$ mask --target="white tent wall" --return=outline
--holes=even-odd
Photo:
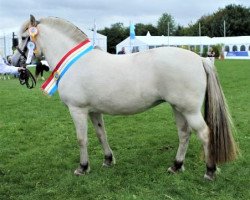
[[[101,34],[97,33],[96,35],[95,42],[95,46],[99,46],[103,51],[107,51],[107,36],[105,36]],[[86,29],[82,29],[83,31],[88,37],[91,41],[93,45],[94,37],[93,39],[94,35],[94,32],[90,30]]]
[[[9,34],[1,34],[0,37],[0,51],[1,55],[5,57],[9,55],[12,55],[13,51],[12,53],[12,33],[7,33]]]
[[[136,38],[134,40],[130,41],[130,37],[128,37],[116,46],[116,53],[120,52],[123,46],[125,49],[126,54],[127,53],[131,53],[133,49],[133,47],[139,47],[138,51],[144,51],[148,49],[148,44]]]
[[[235,58],[250,59],[250,36],[225,37],[216,37],[212,38],[205,36],[168,36],[170,37],[164,36],[152,36],[148,35],[146,36],[136,36],[132,45],[129,37],[127,38],[116,46],[116,52],[118,53],[122,47],[126,47],[127,53],[131,53],[130,49],[134,46],[138,48],[140,52],[141,51],[162,46],[172,46],[183,47],[187,48],[191,50],[198,50],[202,54],[204,46],[209,47],[213,45],[221,44],[224,45],[225,53],[224,51],[225,58],[229,58],[233,59]],[[243,51],[248,52],[248,56],[227,56],[229,52],[234,52],[237,51]]]

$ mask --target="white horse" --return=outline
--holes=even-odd
[[[237,153],[235,143],[231,133],[230,124],[230,119],[222,90],[214,68],[209,60],[203,58],[192,52],[180,48],[164,47],[128,55],[113,55],[102,51],[98,49],[94,49],[79,59],[64,75],[58,83],[58,91],[61,99],[68,107],[74,122],[80,147],[80,166],[75,171],[75,175],[82,175],[90,170],[87,148],[87,121],[88,115],[94,126],[105,155],[104,165],[109,166],[115,163],[114,156],[107,140],[102,114],[119,115],[127,115],[142,112],[163,102],[168,102],[172,107],[175,117],[178,130],[179,145],[174,164],[167,170],[174,173],[183,170],[183,164],[188,145],[191,129],[196,132],[204,147],[205,159],[207,169],[204,178],[211,180],[215,178],[216,164],[234,160]],[[29,27],[36,27],[38,34],[34,37],[38,56],[43,53],[50,66],[55,66],[58,62],[68,51],[88,37],[74,25],[64,20],[50,17],[41,19],[37,22],[32,15],[30,19],[22,25],[20,34],[23,40],[18,47],[25,52],[27,41],[30,36],[28,32]],[[13,63],[17,64],[21,54],[17,51],[13,57]],[[201,110],[205,97],[205,117],[203,118]]]

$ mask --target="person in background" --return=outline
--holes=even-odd
[[[214,53],[213,48],[210,48],[208,52],[207,51],[207,55],[210,59],[213,64],[214,64],[215,55],[215,51]]]
[[[46,79],[43,77],[43,71],[49,71],[49,68],[46,61],[45,60],[37,59],[35,73],[35,78],[37,81],[39,74],[41,75],[41,79],[44,80]],[[41,58],[44,59],[44,57]]]
[[[122,47],[121,51],[118,52],[119,56],[121,54],[125,54],[125,49],[126,48]]]

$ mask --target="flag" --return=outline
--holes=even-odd
[[[135,27],[133,23],[130,23],[130,38],[131,40],[135,39]]]

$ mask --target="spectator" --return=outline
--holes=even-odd
[[[214,53],[213,48],[210,48],[208,52],[207,51],[207,55],[210,59],[213,64],[214,64],[214,61],[215,57],[214,59],[215,55],[215,51]]]
[[[118,54],[125,54],[125,49],[126,48],[122,47],[121,51],[118,52]]]

